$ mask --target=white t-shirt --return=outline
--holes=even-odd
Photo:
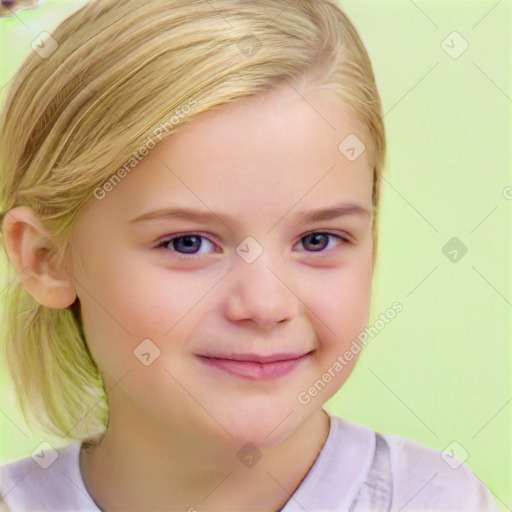
[[[379,436],[386,446],[386,475],[374,464],[376,448],[376,433],[367,427],[348,422],[330,414],[331,422],[330,432],[322,450],[303,482],[283,508],[281,512],[373,510],[378,508],[354,506],[354,502],[368,484],[369,475],[381,485],[386,479],[389,483],[389,491],[379,488],[377,494],[388,494],[390,510],[406,512],[414,510],[499,512],[497,505],[484,485],[460,460],[450,454],[446,455],[410,440],[387,434]],[[0,468],[0,493],[9,512],[101,512],[88,493],[80,473],[79,463],[80,441],[76,442],[57,452],[58,456],[47,468],[43,469],[56,455],[43,456],[36,462],[37,455],[8,464]]]

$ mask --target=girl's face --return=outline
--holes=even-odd
[[[318,89],[299,95],[293,88],[264,94],[207,114],[161,142],[101,200],[93,198],[77,223],[71,275],[80,303],[85,334],[92,353],[104,377],[113,419],[122,416],[125,422],[144,420],[163,426],[169,431],[239,446],[248,439],[261,448],[283,441],[338,390],[350,373],[357,358],[342,357],[367,324],[372,278],[372,170],[358,139],[364,138],[356,118],[340,104],[330,103]]]

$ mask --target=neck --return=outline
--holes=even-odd
[[[185,510],[206,512],[216,510],[275,512],[284,506],[309,472],[325,442],[329,431],[329,417],[323,409],[317,410],[283,441],[271,447],[258,450],[260,458],[255,464],[250,452],[245,459],[238,448],[198,436],[176,425],[157,425],[149,420],[135,421],[116,415],[116,410],[111,408],[109,423],[105,434],[98,443],[82,453],[81,469],[84,482],[91,496],[104,512],[124,511]]]

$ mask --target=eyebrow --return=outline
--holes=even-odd
[[[235,221],[236,217],[232,217],[226,214],[203,210],[196,210],[188,208],[168,207],[170,208],[160,208],[140,215],[128,221],[128,223],[139,223],[154,220],[177,218],[202,222],[219,220],[223,223],[227,224],[232,221]],[[372,213],[370,209],[364,207],[358,204],[350,203],[340,203],[329,207],[319,208],[306,211],[301,211],[294,214],[291,219],[292,224],[298,224],[317,221],[324,221],[347,216],[367,216],[371,217]]]

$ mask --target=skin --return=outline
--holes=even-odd
[[[64,270],[40,259],[31,249],[48,232],[29,207],[13,208],[3,221],[7,250],[29,292],[41,303],[54,308],[68,307],[78,296],[88,345],[102,372],[110,406],[110,420],[103,441],[81,460],[83,480],[95,500],[105,511],[132,510],[279,510],[304,479],[325,442],[330,423],[322,406],[345,382],[357,361],[357,355],[307,404],[300,403],[297,396],[320,378],[367,325],[373,272],[372,214],[351,214],[328,220],[292,223],[295,213],[346,202],[372,210],[372,171],[365,152],[352,163],[338,149],[340,142],[353,133],[365,139],[354,113],[316,88],[299,94],[288,87],[278,91],[254,97],[205,115],[164,140],[102,200],[93,198],[76,223],[74,255]],[[197,354],[242,354],[313,353],[290,373],[269,381],[240,378],[204,364]],[[173,206],[183,206],[227,215],[230,219],[201,221],[176,218],[129,222],[146,212]],[[149,339],[160,349],[160,355],[146,367],[133,353],[144,339]],[[250,235],[264,251],[254,262],[248,264],[235,250]],[[244,466],[236,454],[248,441],[256,446],[263,457],[251,468]],[[171,236],[202,235],[201,242],[189,238],[188,260],[180,258],[188,246],[170,243],[156,247]],[[348,243],[334,236],[317,238],[305,235],[326,232],[348,238]]]

